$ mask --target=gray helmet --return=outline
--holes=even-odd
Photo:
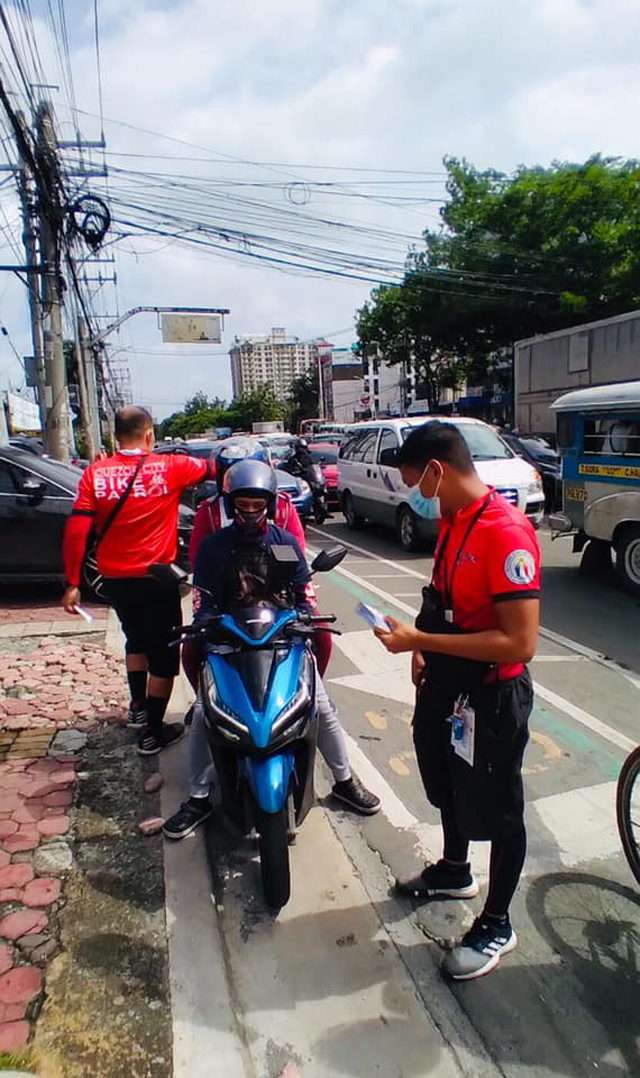
[[[237,495],[266,497],[269,515],[273,513],[277,492],[277,481],[275,473],[267,463],[253,459],[246,459],[233,464],[225,473],[223,483],[223,492],[227,511],[232,513],[234,499]]]

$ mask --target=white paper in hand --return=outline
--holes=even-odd
[[[385,618],[377,609],[360,601],[355,608],[356,613],[364,619],[369,624],[371,628],[376,628],[384,632],[390,632],[389,626]]]

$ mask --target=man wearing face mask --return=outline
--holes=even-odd
[[[417,898],[472,898],[479,892],[468,861],[469,839],[491,841],[489,885],[484,909],[457,947],[446,957],[443,969],[454,979],[471,980],[490,972],[518,943],[509,918],[509,907],[524,864],[526,845],[521,768],[533,698],[532,684],[526,665],[535,652],[539,623],[539,548],[533,527],[524,515],[484,483],[476,473],[465,439],[455,425],[432,421],[412,432],[398,453],[398,463],[404,483],[413,488],[409,503],[423,518],[441,520],[431,585],[423,589],[423,603],[414,628],[388,617],[389,632],[375,631],[389,652],[412,652],[417,695],[413,726],[415,750],[428,799],[440,810],[444,837],[443,858],[413,879],[397,882],[398,889]]]
[[[200,603],[195,622],[205,621],[212,614],[228,611],[238,606],[255,604],[268,597],[270,550],[273,546],[292,546],[298,557],[297,573],[292,581],[297,607],[310,609],[308,590],[310,575],[306,560],[294,535],[269,521],[275,510],[277,483],[273,470],[266,463],[248,458],[232,465],[225,474],[223,485],[225,508],[233,523],[204,539],[197,552],[193,584],[200,590]],[[334,777],[333,796],[359,814],[373,815],[380,809],[380,799],[365,788],[350,768],[344,735],[336,712],[318,675],[316,683],[316,703],[319,721],[318,746]],[[213,768],[201,710],[196,708],[191,729],[189,751],[190,797],[164,825],[163,834],[168,839],[181,840],[190,834],[212,814],[209,796]]]

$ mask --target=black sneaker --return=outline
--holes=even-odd
[[[445,959],[441,969],[454,980],[472,980],[487,974],[499,964],[501,957],[515,949],[518,942],[517,937],[508,918],[501,924],[481,915],[474,923],[471,928],[464,936],[459,945],[450,952]]]
[[[168,724],[163,723],[161,733],[153,732],[147,725],[140,738],[138,744],[138,753],[141,755],[154,755],[175,744],[183,737],[185,730],[183,723]]]
[[[146,727],[147,723],[147,713],[145,708],[134,704],[130,704],[126,726],[131,729],[142,729]]]
[[[396,880],[395,886],[397,891],[417,899],[446,898],[457,898],[461,899],[472,898],[478,894],[479,888],[477,882],[471,873],[469,864],[462,866],[452,866],[442,859],[435,864],[427,866],[418,876],[407,880]]]
[[[359,813],[365,815],[374,815],[380,810],[380,799],[365,788],[356,776],[352,775],[349,779],[335,783],[332,789],[332,795]]]
[[[162,831],[165,837],[172,840],[180,840],[193,833],[199,825],[211,816],[213,810],[208,797],[190,797],[188,801],[184,802],[178,811],[164,823]]]

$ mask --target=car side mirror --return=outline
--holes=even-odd
[[[37,505],[42,501],[45,495],[47,487],[46,482],[35,479],[26,479],[21,488],[23,494],[28,495],[29,505]]]
[[[340,564],[348,552],[346,547],[340,544],[338,544],[326,550],[320,551],[311,564],[311,568],[314,573],[319,572],[327,572],[332,570]]]
[[[397,448],[385,448],[380,452],[379,459],[379,464],[388,467],[397,467]]]

